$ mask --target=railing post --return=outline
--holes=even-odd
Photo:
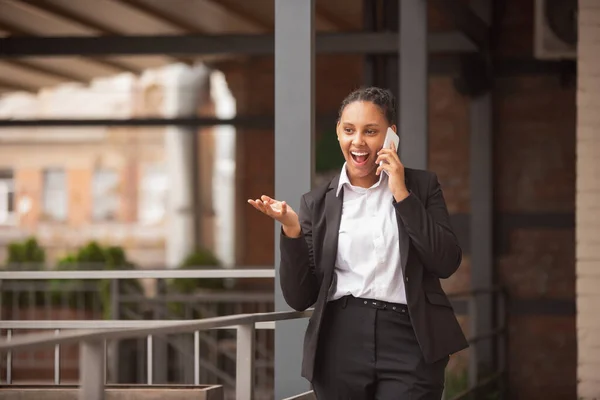
[[[153,383],[153,365],[154,361],[153,352],[153,337],[152,335],[148,335],[146,340],[147,342],[147,361],[146,365],[147,369],[147,385],[152,385]]]
[[[80,389],[79,400],[104,400],[105,365],[104,350],[104,343],[100,340],[93,341],[85,341],[80,344]]]
[[[479,366],[477,354],[478,347],[476,342],[469,347],[468,384],[468,389],[473,389],[477,384],[479,376]],[[477,301],[476,296],[479,294],[475,293],[469,297],[468,304],[468,308],[470,327],[469,331],[472,338],[477,337],[479,332],[478,328]]]
[[[498,295],[497,321],[498,325],[502,330],[498,338],[497,369],[502,375],[500,379],[501,391],[501,398],[508,398],[507,390],[509,386],[506,384],[507,374],[507,353],[508,329],[507,325],[508,321],[507,310],[507,294],[504,288],[500,288]]]
[[[8,350],[6,357],[6,378],[7,384],[12,384],[12,351]],[[12,330],[10,329],[8,330],[7,331],[7,339],[5,340],[10,341],[12,338]]]
[[[120,359],[119,350],[121,342],[117,340],[115,341],[107,342],[107,357],[108,361],[107,370],[107,381],[111,381],[114,383],[119,383],[119,369]],[[121,318],[120,311],[120,279],[112,279],[110,282],[110,311],[111,319],[118,320]]]
[[[199,385],[200,383],[200,332],[198,331],[194,331],[194,385]]]
[[[54,381],[55,385],[59,385],[60,383],[60,344],[55,345],[54,362]],[[60,334],[60,330],[56,328],[55,333],[56,337]]]
[[[236,400],[252,400],[254,397],[254,359],[255,337],[255,324],[241,325],[237,327],[237,337],[236,384]]]

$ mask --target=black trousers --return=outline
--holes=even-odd
[[[320,331],[316,362],[312,385],[318,400],[440,400],[444,389],[444,372],[448,362],[448,357],[431,364],[425,362],[412,327],[406,306],[356,298],[348,296],[327,304]]]

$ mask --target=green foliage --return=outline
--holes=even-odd
[[[468,374],[467,369],[462,369],[458,371],[452,371],[448,370],[446,371],[445,386],[445,393],[446,399],[453,399],[457,395],[462,392],[468,389]]]
[[[10,269],[14,268],[31,270],[41,270],[45,261],[45,250],[40,246],[35,238],[31,237],[21,242],[13,242],[8,245],[8,251],[7,264]]]
[[[45,251],[34,237],[30,237],[21,242],[13,242],[9,244],[7,248],[8,252],[6,262],[5,269],[9,270],[24,271],[38,271],[44,269],[45,255]],[[44,296],[43,292],[34,292],[32,296],[24,291],[15,293],[11,291],[2,291],[1,296],[2,304],[8,306],[14,305],[25,306],[33,306],[43,304],[44,300]],[[32,284],[37,285],[43,281],[35,280],[12,280],[11,283],[18,284]]]
[[[224,279],[214,278],[209,279],[197,278],[182,278],[180,279],[169,279],[167,282],[167,290],[169,293],[186,294],[190,294],[202,289],[211,290],[222,290],[226,287]],[[221,267],[221,263],[214,254],[205,249],[201,249],[188,255],[177,269],[182,270],[186,270],[209,269]],[[170,302],[167,306],[170,312],[181,317],[185,317],[182,303]],[[192,318],[201,318],[201,315],[193,315]]]
[[[123,270],[132,269],[135,265],[127,260],[124,250],[120,247],[114,246],[104,247],[92,240],[85,246],[79,249],[75,253],[66,255],[57,262],[56,270]],[[51,280],[52,299],[56,302],[68,292],[67,302],[71,307],[75,307],[78,299],[86,306],[92,304],[94,292],[86,291],[79,295],[76,290],[80,283],[75,280]],[[106,279],[99,280],[87,280],[86,282],[98,285],[104,319],[109,319],[111,315],[111,281]],[[142,287],[137,280],[121,280],[118,285],[120,294],[143,293]],[[133,304],[126,305],[134,308]]]
[[[465,391],[469,388],[468,377],[468,372],[466,368],[456,371],[447,370],[445,380],[445,400],[451,400],[461,393]],[[465,399],[497,400],[503,398],[497,384],[489,384],[481,388],[466,396]]]
[[[223,279],[212,279],[193,278],[189,279],[171,279],[168,284],[169,289],[181,293],[191,293],[199,289],[208,289],[219,290],[225,287]],[[209,269],[211,268],[220,267],[221,263],[209,250],[202,249],[188,255],[177,269],[184,270]]]
[[[315,152],[316,163],[315,168],[316,172],[326,172],[340,169],[343,165],[345,161],[338,142],[336,132],[328,132],[323,133],[319,141],[317,142]]]

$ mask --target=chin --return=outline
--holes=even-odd
[[[373,165],[371,165],[360,167],[349,163],[350,167],[349,169],[354,177],[362,178],[370,176],[375,174],[375,170],[376,170]]]

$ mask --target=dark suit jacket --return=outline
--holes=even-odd
[[[406,168],[405,173],[407,187],[411,194],[399,203],[393,201],[400,231],[400,250],[409,312],[414,330],[426,362],[433,362],[467,347],[467,342],[457,321],[453,309],[440,284],[440,279],[449,278],[461,264],[462,252],[451,228],[445,201],[436,175],[431,172]],[[319,331],[326,302],[336,282],[334,268],[337,252],[338,234],[342,211],[343,191],[336,198],[336,191],[339,180],[339,174],[330,182],[303,195],[298,213],[302,229],[300,238],[290,238],[281,233],[280,281],[284,298],[293,309],[301,311],[314,305],[314,311],[307,328],[304,342],[302,376],[312,381]]]

